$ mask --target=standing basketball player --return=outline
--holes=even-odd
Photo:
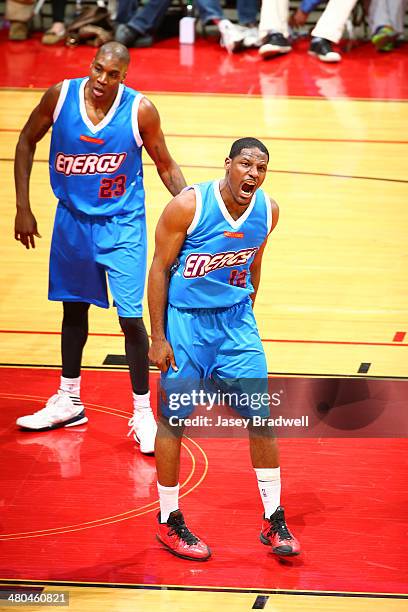
[[[148,383],[148,339],[142,317],[142,300],[144,289],[146,262],[145,194],[143,183],[142,150],[143,144],[154,162],[163,183],[174,196],[186,185],[181,170],[169,154],[161,128],[159,115],[153,104],[140,93],[123,85],[130,59],[127,48],[115,41],[102,46],[91,63],[89,77],[63,81],[47,90],[23,129],[16,149],[15,172],[17,211],[15,222],[15,236],[27,249],[35,247],[35,237],[40,237],[29,199],[29,181],[36,144],[53,126],[49,162],[51,184],[58,201],[50,255],[49,300],[63,301],[62,344],[62,373],[59,391],[49,399],[45,407],[34,414],[18,418],[17,425],[30,430],[44,430],[78,425],[88,421],[80,397],[80,373],[82,353],[88,335],[88,311],[90,304],[108,308],[106,280],[107,276],[124,335],[134,399],[134,415],[129,422],[130,430],[143,453],[153,453],[156,424],[150,406]]]
[[[206,560],[211,554],[206,544],[188,530],[178,504],[180,447],[183,419],[192,412],[194,406],[184,403],[182,410],[175,413],[169,401],[174,391],[186,392],[201,380],[217,384],[219,388],[231,383],[245,391],[255,383],[256,390],[267,391],[267,364],[253,313],[253,307],[260,280],[262,255],[269,235],[278,222],[278,205],[259,189],[266,176],[269,154],[263,143],[254,138],[243,138],[233,143],[230,153],[225,162],[225,176],[222,180],[198,184],[176,196],[163,211],[156,230],[156,249],[149,275],[148,294],[152,336],[150,358],[162,371],[161,415],[155,448],[160,506],[159,523],[157,537],[172,553],[187,559]],[[279,555],[297,555],[300,551],[299,543],[289,531],[280,502],[280,471],[277,445],[267,426],[256,429],[252,420],[249,427],[251,460],[256,473],[264,507],[261,541]],[[242,413],[241,406],[232,406]],[[249,411],[250,418],[257,413]],[[170,418],[177,413],[179,419]]]

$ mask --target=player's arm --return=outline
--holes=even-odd
[[[255,301],[260,282],[261,274],[262,257],[270,234],[274,229],[278,223],[279,215],[279,209],[277,203],[271,198],[272,220],[272,224],[271,229],[268,235],[257,252],[252,263],[250,268],[251,280],[254,290],[254,294],[251,294],[252,305],[254,306]]]
[[[59,95],[62,83],[60,83],[47,90],[37,107],[33,110],[21,133],[16,147],[14,169],[17,210],[15,220],[15,239],[21,242],[27,249],[36,247],[34,236],[41,237],[38,232],[36,220],[31,210],[29,195],[29,184],[35,151],[37,142],[41,140],[53,123],[53,114]]]
[[[166,339],[165,330],[165,313],[167,306],[170,268],[176,259],[186,237],[187,230],[193,219],[195,211],[195,195],[194,190],[190,189],[176,196],[165,208],[158,222],[155,235],[155,250],[152,264],[150,269],[148,283],[148,299],[151,328],[151,345],[149,353],[150,360],[162,371],[167,371],[169,365],[177,369],[172,348]]]
[[[159,113],[153,103],[146,98],[143,98],[140,103],[138,115],[139,130],[146,150],[149,155],[155,164],[159,175],[163,183],[173,196],[178,195],[186,185],[186,181],[180,168],[168,151],[164,136],[162,131]]]

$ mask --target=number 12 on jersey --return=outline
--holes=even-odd
[[[245,288],[247,284],[247,270],[240,271],[235,269],[234,268],[231,272],[229,280],[229,284],[231,285]]]

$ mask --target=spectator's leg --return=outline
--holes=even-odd
[[[376,0],[372,0],[369,11],[369,24],[372,37],[372,41],[378,51],[391,51],[394,47],[399,32],[404,31],[404,17],[406,6],[406,0],[394,0],[394,2],[387,2]]]
[[[259,29],[259,37],[262,44],[259,49],[259,53],[263,59],[268,59],[290,52],[292,47],[288,39],[289,0],[262,0]]]
[[[374,33],[379,27],[388,25],[393,27],[396,32],[403,32],[404,28],[404,17],[407,6],[407,0],[395,0],[392,2],[384,2],[384,0],[371,0],[369,11],[369,24],[371,32]]]
[[[117,23],[123,24],[128,22],[136,13],[138,6],[138,0],[118,0],[117,5],[117,10],[116,19]]]
[[[198,10],[199,14],[199,18],[204,25],[213,21],[217,22],[221,20],[225,19],[224,13],[219,0],[195,0],[194,5]]]
[[[65,19],[65,11],[67,0],[52,0],[52,19],[54,23],[57,22],[63,23]]]
[[[65,39],[66,34],[64,21],[65,19],[65,14],[66,0],[52,0],[52,18],[53,22],[51,28],[48,29],[43,36],[41,42],[46,45],[51,45],[56,44],[61,41]]]
[[[261,7],[259,28],[260,36],[264,36],[271,32],[278,32],[287,37],[289,33],[288,30],[289,4],[288,0],[263,0]]]
[[[258,0],[237,0],[237,10],[239,23],[245,25],[254,25],[257,23],[258,11]]]
[[[32,2],[21,0],[7,0],[6,5],[5,18],[10,21],[9,39],[16,41],[26,40],[28,36],[29,26],[29,22],[33,15],[33,10],[34,0]]]
[[[141,34],[145,34],[150,33],[157,28],[165,14],[172,0],[151,0],[130,19],[127,25],[129,26],[137,32]]]
[[[329,0],[329,1],[323,13],[312,32],[312,37],[325,39],[335,43],[338,43],[341,37],[347,20],[357,1],[358,0]]]

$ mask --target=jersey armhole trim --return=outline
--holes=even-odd
[[[190,187],[186,187],[183,191],[191,188],[194,189],[196,200],[196,206],[194,216],[192,221],[186,232],[186,235],[190,235],[196,228],[199,222],[201,216],[202,206],[202,197],[200,189],[196,184]]]
[[[272,225],[272,214],[273,216],[272,209],[272,204],[270,199],[268,195],[264,192],[263,192],[265,200],[266,210],[267,230],[267,235],[269,235],[271,231]]]
[[[53,115],[53,123],[55,124],[57,120],[60,113],[68,92],[69,84],[70,81],[67,79],[65,79],[62,84],[61,90],[58,99]]]
[[[135,97],[132,107],[132,128],[136,144],[140,147],[144,144],[139,131],[138,114],[139,108],[141,100],[144,98],[144,94],[138,93]]]

